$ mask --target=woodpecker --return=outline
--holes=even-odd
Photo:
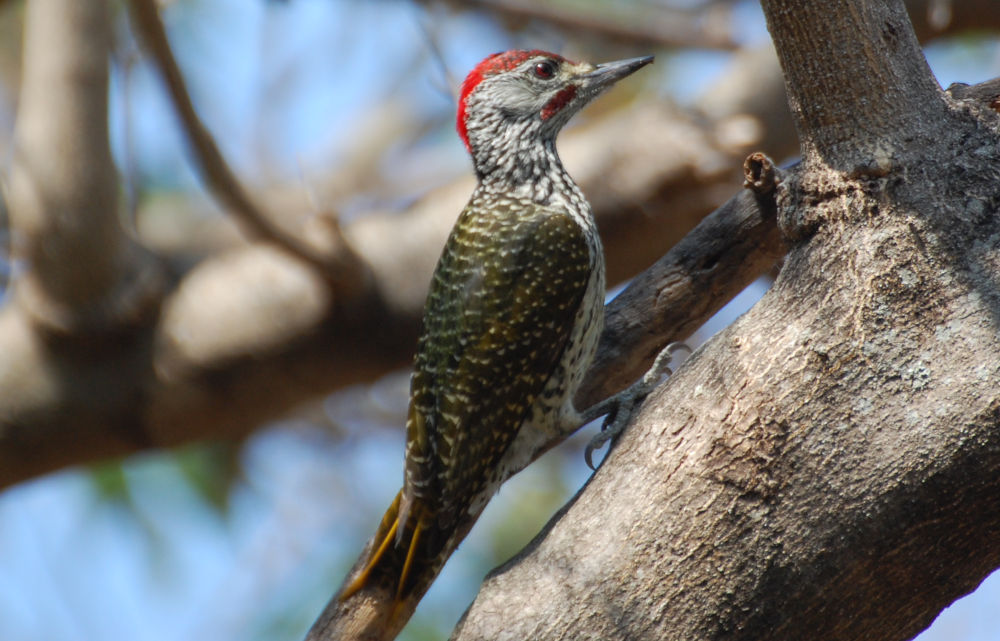
[[[570,433],[597,414],[577,411],[572,400],[592,360],[603,325],[606,263],[590,205],[559,159],[554,140],[567,121],[598,94],[653,60],[643,57],[596,65],[573,61],[541,50],[514,50],[488,56],[464,80],[458,105],[457,130],[471,157],[478,184],[451,233],[433,275],[416,352],[407,420],[404,484],[339,595],[340,603],[374,590],[392,594],[390,607],[379,613],[382,632],[365,638],[393,638],[413,610],[400,605],[418,601],[504,480],[527,465],[545,444]]]

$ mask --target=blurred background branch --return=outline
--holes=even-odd
[[[365,278],[365,267],[359,258],[343,240],[336,216],[327,216],[330,223],[327,228],[335,233],[331,240],[336,250],[322,254],[300,239],[276,226],[269,215],[263,212],[248,195],[221,154],[210,133],[197,115],[172,52],[155,4],[154,0],[131,0],[133,22],[163,78],[194,156],[206,182],[215,196],[245,227],[259,238],[272,242],[286,251],[304,260],[341,288],[354,290],[361,286]]]
[[[154,307],[160,293],[156,266],[125,236],[117,218],[118,174],[111,155],[107,121],[110,23],[105,3],[41,0],[29,4],[25,17],[25,50],[6,201],[8,207],[15,255],[33,266],[16,283],[18,306],[45,329],[67,333],[105,331],[123,324],[135,324]]]
[[[476,8],[490,13],[512,31],[523,29],[529,22],[538,22],[568,33],[583,33],[612,44],[634,48],[649,47],[662,48],[691,47],[730,50],[739,49],[739,44],[732,33],[731,9],[735,3],[729,2],[703,3],[699,6],[684,8],[661,4],[636,2],[625,5],[609,3],[597,3],[587,6],[569,2],[538,3],[521,0],[457,0],[449,1],[421,0],[422,5],[442,4],[454,8]]]

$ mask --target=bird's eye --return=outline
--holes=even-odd
[[[534,65],[534,73],[536,77],[543,79],[550,79],[555,75],[556,69],[555,63],[551,60],[545,60]]]

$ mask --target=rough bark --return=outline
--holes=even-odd
[[[900,1],[838,0],[824,3],[772,0],[763,3],[786,77],[805,162],[778,187],[778,222],[792,246],[775,285],[750,311],[700,349],[655,393],[592,480],[521,555],[492,574],[455,632],[453,639],[908,639],[928,625],[944,606],[973,587],[1000,563],[995,537],[1000,518],[995,496],[1000,487],[1000,127],[996,112],[980,104],[950,100],[932,81]]]
[[[745,189],[707,217],[655,264],[637,276],[606,308],[607,326],[601,337],[598,351],[589,376],[577,395],[577,407],[588,407],[624,388],[641,376],[666,344],[682,340],[693,332],[761,274],[767,272],[787,250],[777,227],[774,194],[777,171],[771,160],[760,154],[752,154],[745,163]]]

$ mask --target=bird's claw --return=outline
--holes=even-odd
[[[653,385],[647,385],[648,382],[645,377],[619,394],[613,402],[613,407],[605,417],[600,432],[593,437],[586,447],[584,453],[585,462],[592,470],[597,471],[592,459],[594,451],[600,450],[609,441],[613,439],[623,431],[635,409],[645,398],[652,389]],[[653,379],[654,384],[659,380],[659,376]],[[667,368],[667,375],[669,375],[669,368]]]
[[[594,452],[602,448],[607,441],[611,439],[613,435],[610,432],[602,431],[594,436],[585,448],[584,453],[585,462],[592,471],[596,471],[596,467],[593,462],[592,458]]]
[[[615,402],[614,406],[608,413],[602,423],[601,431],[593,437],[585,448],[584,453],[585,462],[591,470],[596,471],[592,458],[594,452],[601,449],[607,441],[614,437],[617,432],[616,429],[620,431],[621,428],[616,426],[617,420],[621,406],[621,400]]]
[[[613,407],[606,416],[600,432],[591,439],[584,451],[585,462],[592,470],[597,471],[592,459],[595,451],[599,450],[609,441],[615,438],[627,425],[635,409],[649,394],[663,378],[672,375],[671,363],[675,354],[680,351],[692,352],[691,348],[682,342],[673,342],[664,347],[659,353],[651,366],[639,380],[613,398]]]

